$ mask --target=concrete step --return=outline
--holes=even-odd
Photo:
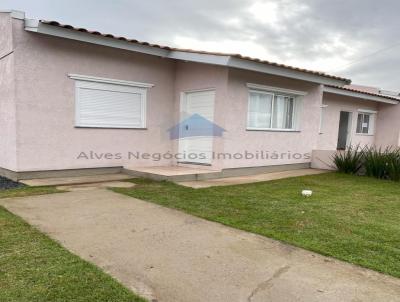
[[[295,170],[278,172],[274,172],[259,174],[249,175],[234,177],[228,177],[216,179],[203,180],[199,181],[190,181],[178,182],[178,184],[188,187],[195,188],[204,188],[216,186],[225,186],[245,184],[251,183],[262,182],[301,176],[321,174],[330,172],[332,172],[328,170],[308,169],[299,169]]]
[[[33,179],[21,180],[20,182],[27,185],[36,187],[37,186],[55,186],[66,185],[89,184],[100,183],[124,180],[133,178],[132,176],[120,173],[114,174],[95,175],[87,176],[71,177],[49,178]]]
[[[254,167],[247,167],[231,168],[220,170],[216,170],[209,167],[200,165],[197,167],[193,165],[187,166],[164,166],[142,167],[131,167],[127,166],[122,169],[123,173],[137,177],[147,178],[159,181],[162,180],[166,180],[174,182],[180,182],[203,181],[223,178],[232,177],[236,177],[278,172],[289,171],[301,169],[308,169],[310,165],[309,163],[303,163],[299,164]]]
[[[201,168],[197,168],[177,166],[161,166],[157,167],[131,167],[133,168],[125,167],[123,169],[123,173],[136,177],[140,177],[147,178],[159,181],[162,180],[166,180],[174,182],[193,181],[201,180],[212,179],[218,178],[222,176],[222,171],[218,170],[213,170]]]

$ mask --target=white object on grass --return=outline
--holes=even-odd
[[[308,197],[312,196],[313,192],[312,190],[303,190],[302,193],[303,196]]]

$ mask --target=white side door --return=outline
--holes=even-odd
[[[182,122],[194,115],[198,115],[203,118],[207,119],[209,122],[213,123],[214,119],[214,113],[215,91],[211,90],[206,91],[188,92],[182,94],[181,115],[181,120]],[[185,153],[186,158],[180,162],[185,162],[199,164],[211,164],[213,147],[213,136],[195,136],[191,137],[181,137],[179,140],[179,149],[180,153]],[[183,125],[183,129],[189,129],[191,126],[189,122],[187,125]]]

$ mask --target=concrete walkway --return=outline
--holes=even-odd
[[[326,170],[312,169],[296,169],[298,170],[293,170],[277,172],[272,172],[268,173],[258,174],[243,176],[220,178],[207,180],[193,181],[177,182],[181,185],[194,188],[203,188],[215,186],[223,186],[243,184],[275,180],[287,178],[326,173],[331,171]]]
[[[72,252],[102,268],[132,290],[148,298],[163,302],[244,302],[341,301],[375,301],[380,302],[400,301],[400,280],[325,257],[266,238],[213,223],[176,211],[99,188],[91,190],[79,190],[67,193],[1,200],[0,204],[51,236]]]

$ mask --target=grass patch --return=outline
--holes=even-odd
[[[145,302],[95,266],[70,253],[57,243],[27,224],[23,220],[0,207],[0,281],[1,301],[99,301],[126,301]],[[42,194],[49,191],[48,187],[46,192],[35,188],[35,194]],[[28,189],[23,189],[26,195]]]
[[[109,302],[116,301],[145,302],[145,300],[138,297],[94,265],[87,262],[72,254],[54,241],[2,207],[0,207],[0,293],[2,302],[25,301],[97,301],[105,301]],[[22,197],[26,196],[47,194],[64,192],[53,187],[23,187],[14,189],[0,190],[0,198]]]
[[[280,240],[300,247],[379,271],[400,278],[400,187],[398,183],[337,173],[323,174],[285,179],[268,182],[222,187],[216,187],[200,189],[193,189],[166,182],[158,182],[140,179],[134,180],[138,185],[133,188],[113,188],[114,191],[176,209],[207,219],[244,230]],[[307,198],[301,196],[301,189],[310,189],[314,191],[313,197]]]
[[[33,187],[25,186],[27,187],[16,188],[14,189],[0,190],[0,198],[25,197],[23,196],[41,195],[45,194],[60,193],[65,191],[58,190],[54,187],[45,187],[47,186],[39,187]]]

